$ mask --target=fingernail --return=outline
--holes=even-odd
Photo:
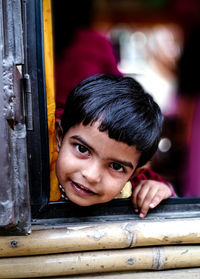
[[[138,213],[138,209],[134,209],[135,212]]]
[[[150,208],[154,208],[155,206],[152,202],[149,206]]]
[[[144,218],[144,214],[142,213],[140,213],[139,216],[140,218]]]

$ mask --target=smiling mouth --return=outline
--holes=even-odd
[[[94,192],[85,187],[84,186],[73,181],[71,181],[72,185],[75,189],[77,191],[80,193],[80,192],[83,193],[96,195],[98,194]]]

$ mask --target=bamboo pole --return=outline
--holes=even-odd
[[[81,274],[97,273],[138,270],[156,270],[173,269],[189,267],[200,267],[200,246],[187,246],[174,246],[151,248],[142,248],[91,252],[62,254],[56,255],[23,257],[0,259],[0,278],[29,278],[53,276],[57,276]]]
[[[185,268],[183,269],[155,271],[135,271],[115,272],[111,272],[102,274],[102,273],[98,274],[94,274],[74,275],[65,277],[56,277],[56,279],[78,279],[76,278],[83,279],[134,279],[161,279],[165,278],[170,279],[198,279],[199,277],[200,272],[200,268]]]
[[[31,235],[25,236],[12,236],[0,237],[0,257],[5,257],[29,255],[46,254],[80,251],[93,250],[112,249],[138,247],[145,246],[165,245],[184,244],[200,244],[200,219],[193,218],[195,219],[148,221],[135,221],[114,223],[90,224],[84,227],[72,226],[72,225],[65,228],[59,229],[43,230],[33,231]]]

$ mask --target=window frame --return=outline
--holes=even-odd
[[[27,45],[26,47],[27,51],[27,70],[31,78],[33,110],[33,131],[28,131],[27,136],[28,155],[29,171],[29,178],[30,190],[31,204],[39,206],[39,209],[43,207],[48,203],[49,189],[49,160],[48,137],[47,111],[46,104],[46,100],[44,58],[43,26],[42,9],[42,1],[38,0],[34,1],[29,0],[25,2],[24,9],[26,13],[25,25],[27,37],[26,39]]]
[[[103,205],[95,205],[85,208],[75,205],[69,201],[48,202],[50,180],[49,182],[48,130],[47,121],[46,97],[45,84],[44,51],[43,32],[42,1],[37,0],[34,7],[33,1],[27,1],[27,27],[28,33],[27,37],[28,59],[28,64],[29,72],[32,77],[32,90],[38,94],[33,98],[34,112],[37,116],[34,120],[35,126],[34,133],[28,133],[28,158],[31,157],[29,161],[29,169],[31,196],[32,219],[34,223],[38,219],[54,219],[52,220],[64,218],[66,222],[79,222],[85,220],[109,219],[116,220],[127,218],[138,219],[138,215],[134,213],[130,199],[122,199],[114,200]],[[197,217],[200,210],[200,198],[179,198],[175,197],[163,202],[157,207],[149,212],[146,218],[150,219],[162,217],[167,219]],[[32,26],[36,26],[34,33]],[[41,177],[37,177],[41,170]],[[37,168],[35,168],[35,161],[37,164]],[[38,145],[40,152],[38,155]],[[40,129],[36,130],[38,125]],[[36,107],[40,108],[37,111]],[[36,62],[32,63],[34,59]]]

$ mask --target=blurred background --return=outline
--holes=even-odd
[[[133,77],[141,83],[148,93],[153,95],[154,99],[160,106],[164,116],[164,124],[162,136],[158,150],[150,163],[150,167],[171,182],[179,196],[190,197],[200,197],[200,180],[199,176],[200,170],[200,126],[199,122],[200,116],[200,88],[199,84],[200,74],[199,70],[200,54],[200,0],[86,0],[60,1],[52,0],[53,19],[56,86],[57,92],[66,92],[87,76],[101,72],[111,72]],[[109,53],[106,59],[107,46],[105,42],[101,42],[97,34],[108,41],[113,53]],[[62,95],[56,103],[62,103]],[[111,61],[109,65],[103,60]]]

